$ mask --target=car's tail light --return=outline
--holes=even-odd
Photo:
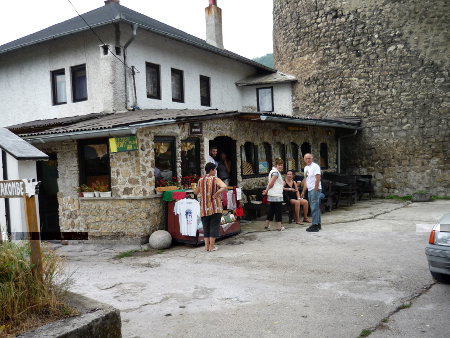
[[[435,241],[435,230],[432,230],[429,237],[429,244],[436,244],[434,243]]]

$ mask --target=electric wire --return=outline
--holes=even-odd
[[[127,65],[118,57],[113,53],[108,44],[106,44],[94,30],[84,18],[77,10],[71,1],[72,0],[67,0],[70,4],[79,17],[82,19],[92,32],[102,44],[102,47],[105,46],[107,47],[108,51],[126,67],[130,70],[132,71],[137,71],[139,74],[139,70],[135,67],[133,65],[134,69],[131,67],[130,67]]]

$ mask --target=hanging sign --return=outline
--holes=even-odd
[[[307,131],[308,129],[308,127],[293,126],[289,126],[288,125],[287,130],[292,131]]]
[[[25,191],[24,182],[21,180],[8,180],[6,181],[0,181],[0,198],[9,198],[24,197],[25,195]]]
[[[189,123],[189,135],[201,135],[202,133],[202,122],[193,122]]]
[[[110,138],[109,141],[110,151],[111,153],[122,152],[137,150],[138,148],[137,140],[136,136],[127,136],[125,137],[120,137]]]

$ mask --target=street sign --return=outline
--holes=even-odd
[[[24,181],[22,180],[9,180],[5,181],[0,181],[0,198],[21,198],[25,197],[25,188]]]
[[[32,179],[26,180],[12,180],[0,181],[0,198],[24,198],[25,216],[28,230],[31,252],[30,260],[33,265],[33,273],[41,280],[43,279],[42,270],[42,257],[40,245],[40,240],[33,240],[33,234],[39,234],[39,230],[37,218],[36,202],[35,201],[36,187],[39,183]]]

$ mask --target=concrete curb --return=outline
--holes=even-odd
[[[34,330],[30,331],[18,337],[29,338],[46,337],[69,338],[87,337],[110,338],[118,338],[122,337],[121,330],[121,322],[120,311],[111,306],[94,300],[81,295],[69,292],[68,298],[68,305],[76,309],[81,313],[78,316],[64,319],[44,325]]]

